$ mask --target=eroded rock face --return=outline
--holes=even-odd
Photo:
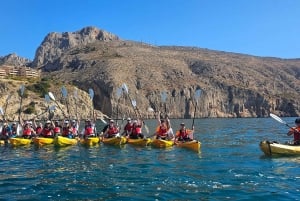
[[[112,34],[105,31],[100,30],[94,27],[87,27],[75,32],[54,33],[49,33],[45,38],[41,45],[38,48],[35,55],[35,58],[32,64],[33,67],[37,67],[45,65],[53,62],[61,56],[65,51],[69,49],[77,46],[84,45],[97,41],[107,41],[118,40],[119,38]],[[49,67],[48,65],[48,70],[53,70]]]
[[[197,105],[196,117],[266,117],[271,112],[288,116],[297,116],[299,112],[297,99],[300,91],[299,82],[300,60],[286,60],[274,58],[263,58],[246,55],[214,51],[204,49],[183,47],[157,47],[129,41],[114,41],[106,42],[98,41],[82,46],[77,46],[66,51],[56,62],[47,64],[55,66],[56,70],[48,74],[60,80],[67,78],[77,86],[86,91],[92,86],[95,91],[95,107],[110,116],[116,117],[121,115],[130,116],[136,116],[129,98],[126,94],[119,98],[116,93],[123,83],[127,83],[130,93],[131,99],[136,100],[139,111],[145,117],[154,117],[146,111],[148,107],[162,111],[175,118],[189,118],[194,116],[194,93],[196,89],[201,89],[202,93]],[[161,94],[164,90],[167,95],[166,103],[162,101]]]

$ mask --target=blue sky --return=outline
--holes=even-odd
[[[126,0],[26,0],[5,0],[1,2],[0,23],[0,56],[4,56],[10,53],[15,53],[21,56],[33,59],[36,50],[48,33],[53,32],[73,32],[87,26],[94,26],[117,35],[122,39],[146,42],[155,45],[168,45],[191,46],[223,51],[249,54],[259,56],[268,56],[286,58],[300,58],[300,0],[294,0]]]

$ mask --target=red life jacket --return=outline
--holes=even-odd
[[[77,130],[76,127],[72,127],[72,132],[73,134],[77,134]]]
[[[70,132],[69,133],[69,128],[67,127],[63,127],[62,137],[63,136],[68,136]]]
[[[42,136],[46,137],[51,136],[52,136],[52,133],[50,128],[45,128],[47,127],[43,128],[42,132]]]
[[[23,130],[23,136],[30,136],[32,132],[31,129],[32,128],[27,128]]]
[[[294,132],[294,141],[298,141],[299,143],[300,139],[300,132],[295,132],[297,131],[293,130]],[[299,131],[300,129],[300,127],[295,128]]]
[[[187,130],[186,129],[182,130],[183,129],[179,130],[179,136],[177,137],[185,138],[189,137],[188,136]]]
[[[139,125],[138,127],[134,127],[132,131],[132,134],[135,135],[142,134],[142,129]]]
[[[131,123],[127,123],[124,128],[124,131],[127,131],[128,133],[132,131],[133,127],[133,124]]]
[[[42,128],[43,127],[39,126],[36,128],[36,133],[39,134],[42,132]]]
[[[117,128],[118,127],[113,126],[108,128],[108,132],[107,132],[109,136],[112,136],[118,133],[119,132]]]
[[[58,134],[61,133],[61,128],[57,126],[56,128],[55,126],[53,130],[54,134]]]
[[[84,135],[90,135],[94,134],[94,131],[93,127],[89,126],[86,126],[85,129]]]

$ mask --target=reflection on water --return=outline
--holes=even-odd
[[[279,126],[271,119],[201,119],[196,121],[196,132],[195,137],[201,141],[201,153],[196,153],[185,149],[174,147],[170,149],[160,149],[149,147],[136,147],[129,145],[118,147],[103,145],[92,147],[86,147],[79,145],[62,148],[56,148],[52,146],[48,146],[37,148],[33,146],[13,148],[6,146],[0,146],[1,155],[0,166],[0,199],[9,200],[134,200],[244,200],[270,199],[289,200],[298,199],[299,193],[298,187],[300,176],[298,172],[300,157],[271,158],[265,157],[259,149],[259,142],[266,139],[279,141],[284,141],[288,139],[285,134],[286,129],[283,125]],[[156,121],[146,121],[150,130],[154,130]],[[175,131],[182,120],[172,120],[172,124]],[[185,120],[187,125],[191,125],[191,120]]]

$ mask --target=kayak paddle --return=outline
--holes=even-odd
[[[288,127],[291,128],[293,128],[286,123],[286,122],[276,115],[271,113],[270,112],[270,116],[274,119],[282,124],[284,124]]]

